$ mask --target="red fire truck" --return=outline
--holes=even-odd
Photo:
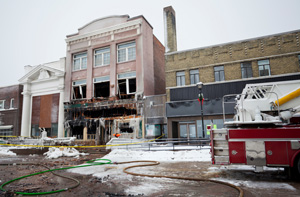
[[[212,163],[224,165],[235,164],[255,165],[257,171],[263,171],[263,166],[274,167],[283,167],[289,170],[294,175],[300,177],[300,85],[300,80],[282,82],[253,84],[247,84],[240,95],[227,95],[223,97],[223,112],[225,121],[225,113],[226,105],[234,105],[235,113],[233,120],[229,122],[224,122],[225,128],[221,129],[215,129],[211,128],[211,149]]]

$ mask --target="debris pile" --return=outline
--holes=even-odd
[[[77,150],[74,148],[59,147],[61,148],[50,147],[52,148],[49,148],[49,151],[44,153],[45,156],[46,154],[46,157],[50,159],[54,159],[65,156],[66,157],[77,157],[77,159],[80,155],[84,156],[82,155],[88,155],[88,153],[81,153]]]

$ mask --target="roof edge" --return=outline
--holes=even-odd
[[[254,40],[266,38],[268,37],[279,36],[286,34],[300,32],[300,29],[296,29],[298,30],[294,30],[280,33],[273,34],[262,36],[252,38],[241,40],[234,41],[225,43],[218,44],[205,46],[204,47],[200,47],[189,49],[177,51],[172,52],[168,53],[165,53],[165,55],[171,55],[179,53],[192,51],[197,50],[208,48],[210,48],[232,44],[240,43]]]

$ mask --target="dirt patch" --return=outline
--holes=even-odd
[[[83,175],[69,172],[64,170],[55,172],[61,175],[72,177],[80,181],[80,186],[60,193],[45,195],[46,196],[108,196],[185,196],[238,196],[238,192],[232,188],[227,186],[213,183],[192,181],[155,178],[139,177],[128,175],[128,178],[124,179],[113,178],[109,172],[113,172],[119,168],[123,168],[123,165],[110,165],[104,167],[108,175],[101,177],[97,177],[89,175]],[[171,176],[218,179],[241,181],[240,186],[244,189],[245,197],[260,196],[298,196],[300,193],[300,184],[297,182],[290,181],[282,171],[275,171],[260,173],[255,173],[252,171],[224,169],[220,171],[220,166],[213,166],[208,162],[162,162],[157,166],[153,166],[143,169],[144,173],[151,174]],[[66,157],[55,159],[47,159],[42,155],[28,156],[21,155],[0,157],[0,164],[6,163],[11,165],[0,165],[0,184],[21,176],[47,170],[47,167],[52,169],[78,165],[90,160],[103,157],[106,153],[98,153],[84,156],[77,158],[70,158]],[[77,183],[69,179],[56,176],[48,172],[14,182],[4,187],[9,191],[38,192],[49,191],[73,187]],[[278,188],[266,188],[259,186],[266,183],[280,184]],[[0,192],[0,196],[13,196],[14,194],[10,192]],[[280,188],[285,183],[288,187]],[[151,189],[151,194],[145,191]],[[24,165],[15,165],[22,162]],[[25,165],[26,163],[30,163],[30,165]],[[217,170],[210,170],[215,168]]]
[[[44,155],[42,154],[46,152],[50,149],[46,147],[46,148],[39,149],[35,148],[29,149],[11,149],[9,150],[17,154],[18,155],[29,155],[33,154]]]

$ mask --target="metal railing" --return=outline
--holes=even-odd
[[[160,139],[153,141],[149,142],[137,143],[129,143],[125,145],[115,146],[113,146],[113,148],[130,149],[138,150],[153,151],[163,151],[170,150],[174,151],[179,150],[198,150],[204,148],[204,146],[209,146],[210,140],[205,138],[193,139],[172,138],[167,138],[165,139]]]

